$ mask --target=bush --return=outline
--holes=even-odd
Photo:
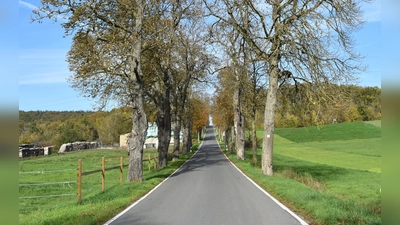
[[[361,105],[357,107],[358,111],[361,116],[363,121],[369,121],[381,119],[380,112],[376,112],[373,108],[374,107],[363,105]]]
[[[85,141],[81,134],[75,129],[74,128],[74,124],[70,123],[67,123],[62,129],[60,135],[55,138],[54,145],[54,149],[59,149],[63,143],[70,143],[78,141]]]
[[[346,111],[344,117],[345,121],[348,122],[362,121],[362,119],[363,119],[358,110],[355,106],[350,106]]]
[[[297,116],[291,115],[287,115],[287,117],[283,119],[281,119],[281,127],[286,128],[290,128],[299,127],[300,125],[299,118]]]

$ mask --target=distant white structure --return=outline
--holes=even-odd
[[[213,126],[212,120],[212,116],[213,115],[209,114],[209,125],[212,126]]]
[[[147,134],[146,139],[150,137],[158,137],[158,127],[156,123],[154,122],[149,122],[148,125]]]
[[[156,123],[154,121],[153,123],[149,122],[148,124],[148,128],[147,132],[146,139],[145,143],[143,147],[146,148],[158,148],[158,128]],[[126,148],[128,147],[127,144],[129,133],[126,134],[120,135],[120,147],[122,148]],[[170,144],[173,144],[174,142],[173,133],[174,135],[173,131],[171,131],[171,135]],[[180,135],[181,137],[181,143],[182,141],[182,131]]]
[[[146,140],[144,146],[145,149],[150,148],[158,148],[158,138],[149,138],[147,139]]]

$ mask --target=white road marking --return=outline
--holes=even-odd
[[[169,176],[160,183],[149,192],[138,200],[133,203],[124,210],[105,223],[104,225],[109,225],[114,221],[116,220],[136,205],[147,197],[160,186],[172,176],[179,170],[180,170],[182,166],[186,164],[193,156],[197,154],[197,153],[201,148],[204,141],[200,144],[200,145],[197,151],[184,163],[176,170]]]
[[[308,225],[308,223],[306,222],[298,216],[288,208],[276,199],[265,190],[256,183],[239,169],[235,164],[231,162],[229,158],[223,153],[224,155],[231,164],[246,178],[255,186],[262,192],[270,198],[278,205],[283,209],[286,211],[296,219],[303,225]],[[217,139],[217,142],[221,151],[222,151],[218,141]]]

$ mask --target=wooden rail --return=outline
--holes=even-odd
[[[82,176],[84,176],[92,174],[101,172],[102,182],[102,191],[106,190],[105,189],[105,171],[113,170],[119,168],[120,170],[120,174],[119,178],[121,184],[122,183],[123,171],[123,167],[127,167],[129,165],[127,164],[123,165],[123,157],[120,157],[120,164],[121,165],[107,168],[105,168],[105,160],[103,156],[102,158],[102,162],[101,169],[84,172],[82,172],[82,161],[80,158],[78,161],[78,171],[77,175],[78,191],[78,201],[80,201],[82,197],[82,191],[81,193],[82,183]],[[151,168],[151,157],[149,153],[148,155],[148,159],[145,159],[141,161],[144,162],[148,161],[148,169],[150,172]],[[154,165],[154,169],[158,168],[157,167],[157,161],[156,159],[158,158],[156,154],[155,153],[153,159]]]

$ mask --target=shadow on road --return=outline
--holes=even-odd
[[[179,170],[174,174],[170,177],[178,176],[181,174],[200,169],[213,166],[219,166],[224,165],[229,162],[225,157],[221,151],[215,137],[214,132],[212,127],[209,127],[205,136],[203,140],[203,145],[194,156],[183,165],[180,170]]]

